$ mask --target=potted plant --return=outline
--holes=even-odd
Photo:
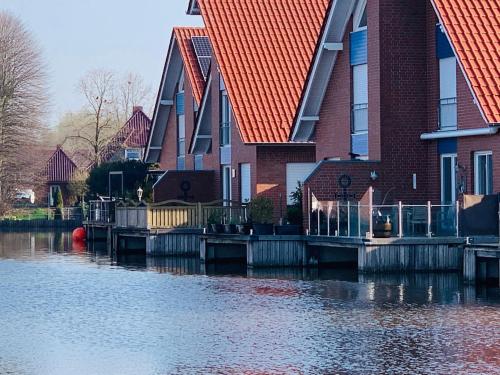
[[[284,225],[280,225],[275,227],[276,235],[300,235],[302,227],[303,220],[302,205],[302,186],[299,181],[297,188],[290,195],[291,201],[292,199],[292,204],[287,207],[286,221]]]
[[[237,221],[233,218],[232,217],[229,221],[229,223],[225,223],[224,226],[224,233],[227,234],[236,234],[237,232],[237,224],[236,226]]]
[[[273,223],[272,225],[273,219],[274,206],[271,198],[261,197],[254,198],[250,204],[250,213],[254,234],[259,235],[272,235],[274,232]]]
[[[379,210],[378,214],[373,225],[373,232],[374,237],[379,238],[390,238],[392,235],[392,223],[389,215],[383,216]]]
[[[224,233],[224,226],[222,223],[222,215],[220,211],[221,210],[213,210],[208,217],[207,222],[209,229],[211,233]]]

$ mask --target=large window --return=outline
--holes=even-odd
[[[141,160],[141,150],[139,149],[126,149],[125,152],[125,159],[128,160]]]
[[[457,127],[457,104],[456,81],[456,61],[455,57],[447,57],[439,60],[440,93],[439,108],[439,126],[441,130],[455,130]]]
[[[176,103],[177,125],[177,170],[185,170],[185,155],[186,151],[185,136],[185,112],[184,81],[184,72],[183,72],[179,81],[178,88],[178,92],[176,96]]]
[[[488,151],[482,152],[476,152],[474,155],[474,177],[475,195],[487,195],[493,193],[493,175],[492,156],[492,152]]]
[[[230,145],[231,141],[231,108],[228,95],[226,89],[221,90],[220,101],[221,104],[220,109],[220,145],[223,146]]]

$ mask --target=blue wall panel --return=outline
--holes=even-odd
[[[367,63],[367,30],[361,30],[363,31],[354,32],[350,34],[350,59],[351,65],[358,65]]]
[[[455,138],[448,138],[446,139],[442,139],[438,140],[438,153],[441,154],[453,154],[457,153],[457,139]]]
[[[184,107],[185,107],[184,102],[184,93],[178,93],[176,96],[176,115],[184,115],[185,110]]]
[[[455,56],[454,55],[454,54],[448,39],[445,34],[441,29],[441,25],[436,25],[436,50],[437,58],[440,59],[446,58]]]

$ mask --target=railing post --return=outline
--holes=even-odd
[[[312,208],[312,204],[310,188],[308,186],[308,192],[307,197],[308,201],[308,211],[307,209],[308,215],[308,229],[309,235],[311,232],[311,220]]]
[[[373,236],[373,187],[370,186],[369,191],[369,238],[372,238]]]
[[[320,204],[318,200],[317,207],[317,236],[320,236],[321,232],[320,234]]]
[[[427,204],[427,237],[432,237],[431,226],[431,221],[432,217],[431,210],[432,206],[430,201],[428,201]]]
[[[338,201],[336,202],[337,216],[337,233],[336,235],[337,237],[340,236],[340,202]]]
[[[361,203],[362,202],[358,201],[357,206],[358,206],[357,211],[358,209],[358,237],[361,237]]]
[[[399,215],[398,222],[398,228],[399,226],[398,233],[398,237],[401,238],[403,237],[403,210],[402,203],[400,200],[398,203],[398,217]]]
[[[332,204],[328,203],[327,214],[327,235],[329,238],[330,234],[330,219],[331,209],[331,205]]]
[[[347,201],[347,236],[350,237],[351,235],[351,231],[350,214],[350,201]]]
[[[460,207],[458,199],[456,202],[456,214],[455,212],[456,218],[456,237],[458,238],[460,233],[459,232],[459,209]]]

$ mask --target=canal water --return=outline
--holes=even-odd
[[[232,265],[203,267],[196,259],[176,258],[165,259],[138,257],[114,259],[108,255],[105,246],[88,250],[83,246],[71,243],[70,234],[38,233],[2,233],[0,237],[0,374],[40,374],[44,375],[73,374],[332,374],[491,374],[500,373],[500,290],[493,287],[465,287],[457,274],[435,274],[368,276],[359,275],[353,270],[334,269],[308,270],[248,270],[244,266]]]

